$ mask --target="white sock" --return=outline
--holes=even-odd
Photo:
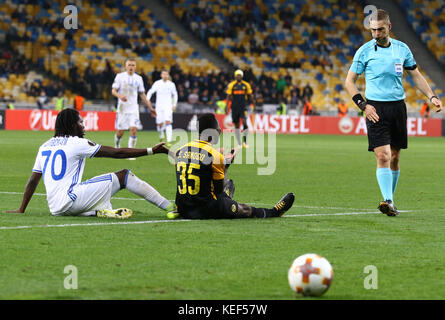
[[[172,138],[172,124],[169,124],[165,126],[166,134],[166,138],[167,142],[171,142]]]
[[[115,139],[115,146],[116,148],[120,148],[120,144],[121,140],[122,137],[119,138],[115,133],[114,141]]]
[[[128,142],[128,147],[130,148],[134,148],[136,145],[137,140],[137,136],[130,136]]]
[[[243,138],[244,142],[248,143],[247,142],[248,130],[248,128],[244,128],[246,129],[243,129]]]
[[[241,146],[241,143],[240,130],[241,129],[237,128],[235,130],[235,136],[239,146],[240,144]]]
[[[91,211],[85,212],[79,214],[79,216],[86,217],[92,216],[96,216],[96,210]]]
[[[157,130],[159,134],[160,139],[164,139],[164,133],[163,126],[157,126]]]
[[[162,196],[160,193],[147,183],[143,181],[137,177],[131,172],[129,172],[126,179],[126,189],[131,192],[145,199],[151,203],[164,210],[170,205],[170,201]]]

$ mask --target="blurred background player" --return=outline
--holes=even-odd
[[[172,133],[173,111],[175,111],[178,99],[178,95],[175,84],[170,80],[168,71],[162,69],[161,75],[161,79],[155,81],[150,89],[147,93],[147,100],[151,107],[151,102],[150,100],[153,94],[156,93],[156,121],[157,129],[159,133],[161,141],[164,141],[164,130],[166,138],[167,145],[170,145],[172,140]]]
[[[118,102],[116,116],[116,124],[115,145],[116,148],[120,148],[121,140],[124,134],[124,130],[130,130],[130,136],[128,142],[128,147],[133,149],[136,145],[137,139],[137,129],[141,128],[139,114],[138,95],[150,110],[152,117],[157,116],[155,111],[147,100],[145,94],[145,90],[142,77],[135,73],[136,67],[136,61],[130,58],[125,61],[125,71],[117,74],[112,85],[112,95],[118,98]],[[131,158],[129,159],[133,160],[136,158]]]
[[[199,115],[198,122],[199,139],[190,142],[177,150],[174,155],[177,183],[176,202],[178,213],[168,212],[167,217],[171,219],[179,217],[190,219],[222,219],[245,218],[265,218],[280,217],[291,208],[294,201],[294,193],[288,193],[271,209],[253,207],[239,203],[232,199],[234,188],[234,181],[225,179],[228,168],[235,158],[235,150],[224,156],[211,146],[217,144],[221,130],[214,114],[213,113]]]
[[[232,120],[235,127],[235,134],[238,144],[241,145],[240,128],[240,120],[242,120],[243,126],[243,140],[242,145],[244,148],[248,148],[247,141],[248,128],[247,121],[247,113],[246,106],[249,100],[253,107],[254,102],[253,93],[252,89],[249,83],[243,80],[243,71],[239,69],[235,71],[235,80],[229,83],[226,93],[227,93],[227,102],[226,115],[228,112],[228,108],[231,107]]]

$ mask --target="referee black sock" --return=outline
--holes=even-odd
[[[252,211],[252,215],[257,218],[266,218],[277,217],[277,211],[274,209],[259,208],[251,207]]]

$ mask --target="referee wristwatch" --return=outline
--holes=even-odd
[[[429,100],[431,103],[433,98],[439,99],[436,95],[434,95],[430,97]]]

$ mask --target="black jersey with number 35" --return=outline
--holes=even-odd
[[[200,207],[204,207],[208,205],[209,201],[216,200],[216,196],[214,192],[213,180],[219,180],[224,179],[224,159],[221,153],[214,149],[210,143],[200,140],[195,140],[185,145],[176,151],[175,161],[176,177],[177,182],[176,203],[179,213],[185,213]]]

